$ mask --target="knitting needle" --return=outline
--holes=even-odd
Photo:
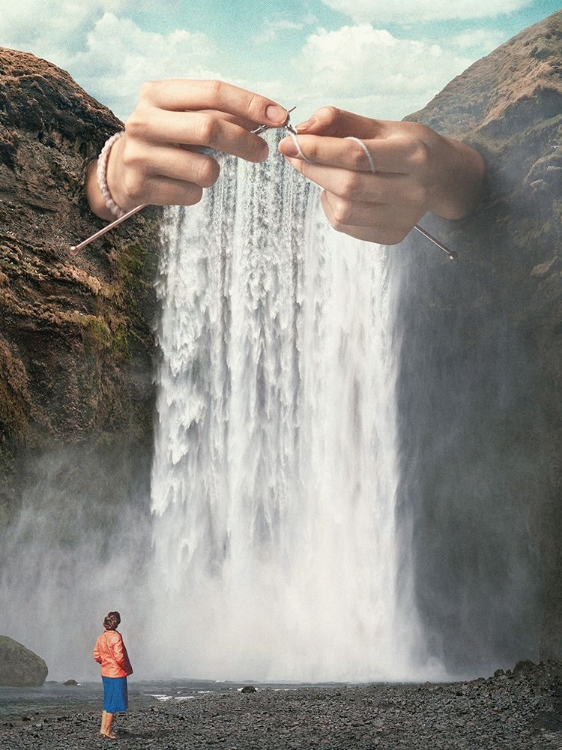
[[[82,249],[106,233],[122,223],[135,214],[147,206],[149,204],[140,204],[140,205],[132,209],[119,218],[115,220],[82,242],[77,245],[69,247],[71,255],[75,255]]]
[[[429,240],[437,247],[447,254],[450,260],[454,260],[458,258],[458,253],[448,247],[420,226],[416,224],[413,228]]]
[[[79,251],[141,210],[149,204],[141,204],[106,226],[82,242],[75,246],[71,246],[70,251],[71,255],[76,255]],[[447,254],[450,260],[454,260],[458,257],[458,253],[448,247],[428,232],[416,224],[413,228],[440,249]],[[290,120],[290,114],[296,109],[296,105],[287,111],[287,117],[285,122],[281,127],[286,128],[292,135],[296,136],[297,132]],[[251,131],[254,134],[259,134],[272,127],[267,125],[262,125]],[[355,140],[367,151],[366,147],[360,139],[352,138]],[[369,153],[367,152],[372,169],[374,171]]]
[[[147,206],[149,204],[141,204],[123,215],[123,216],[110,223],[100,230],[79,244],[70,247],[70,251],[71,255],[77,255],[79,251],[106,233],[110,231]],[[297,107],[295,106],[288,110],[286,120],[282,127],[286,128],[292,132],[296,132],[294,127],[290,122],[290,113]],[[250,132],[257,135],[273,126],[262,125]]]

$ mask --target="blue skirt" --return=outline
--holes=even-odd
[[[104,689],[104,701],[103,710],[112,714],[125,711],[128,706],[127,677],[114,678],[102,676],[102,680]]]

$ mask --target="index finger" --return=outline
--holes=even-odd
[[[363,147],[352,138],[311,135],[307,134],[296,136],[301,151],[300,155],[292,138],[288,137],[282,140],[277,147],[284,156],[297,159],[306,160],[315,165],[345,169],[351,171],[372,172],[371,165]],[[410,141],[405,138],[396,137],[392,139],[378,138],[364,141],[364,146],[369,152],[375,171],[388,173],[405,174],[412,171],[412,161],[413,153]]]
[[[168,80],[145,83],[142,89],[141,96],[149,101],[152,105],[164,110],[173,111],[206,110],[218,110],[254,123],[278,127],[283,125],[287,117],[287,111],[273,100],[219,80],[172,79]]]

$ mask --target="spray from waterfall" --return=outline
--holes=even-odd
[[[154,561],[151,586],[154,642],[149,651],[163,676],[184,675],[222,679],[303,680],[307,681],[413,679],[428,675],[412,600],[407,553],[397,547],[395,504],[398,480],[395,413],[395,363],[392,318],[392,289],[384,250],[339,235],[328,227],[319,210],[316,191],[274,155],[257,167],[225,157],[220,181],[197,208],[168,210],[159,287],[162,308],[156,433],[152,483]]]

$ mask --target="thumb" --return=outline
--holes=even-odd
[[[297,133],[304,134],[338,137],[354,136],[360,138],[374,138],[381,132],[382,126],[381,121],[365,117],[331,106],[324,106],[316,111],[308,120],[296,126]]]

